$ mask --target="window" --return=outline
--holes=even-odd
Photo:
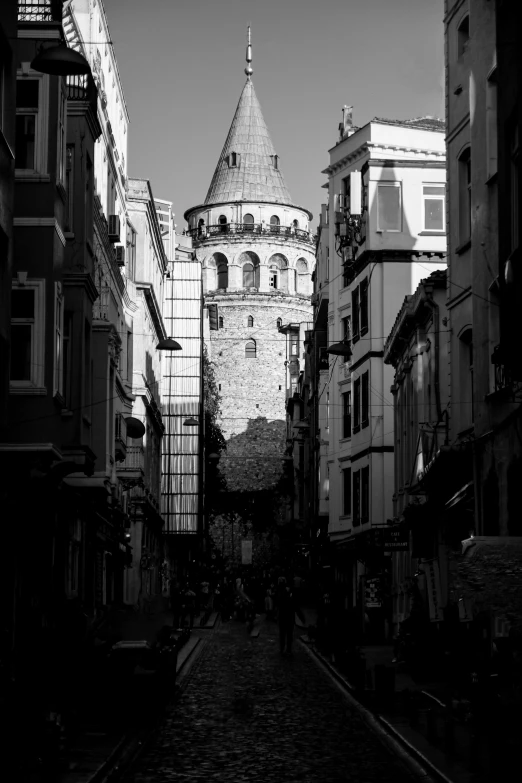
[[[361,414],[362,422],[362,428],[368,426],[369,422],[369,372],[367,371],[362,374],[362,390],[361,394],[362,400],[362,410]]]
[[[219,316],[219,327],[220,329],[224,328],[224,321],[223,316]]]
[[[458,58],[462,57],[467,50],[469,42],[470,35],[469,30],[469,15],[466,15],[460,23],[457,29],[457,52]]]
[[[231,152],[229,156],[229,167],[236,167],[238,164],[238,156],[236,152]]]
[[[347,468],[342,470],[343,478],[343,515],[350,515],[352,510],[352,495],[351,480],[352,482],[351,473],[351,468]]]
[[[370,499],[369,490],[369,465],[361,469],[361,522],[364,523],[369,521],[369,503]]]
[[[247,231],[252,232],[254,228],[254,218],[252,214],[247,213],[243,217],[243,226],[245,231]]]
[[[11,352],[10,383],[11,393],[45,393],[44,378],[45,345],[44,341],[45,325],[45,281],[26,281],[22,287],[17,280],[13,280],[11,298]]]
[[[359,287],[357,286],[352,292],[352,319],[353,341],[356,342],[359,340],[359,322],[360,318],[359,297]]]
[[[351,438],[351,391],[348,391],[342,394],[342,404],[343,416],[342,425],[343,438]]]
[[[245,348],[245,358],[249,359],[256,358],[256,344],[254,340],[251,340],[246,343]]]
[[[402,228],[401,201],[401,188],[400,183],[378,184],[378,210],[377,230],[382,231],[393,231],[400,232]]]
[[[297,219],[294,219],[292,223],[294,230],[298,230],[299,228],[299,223]]]
[[[360,284],[359,288],[360,294],[360,331],[361,335],[365,334],[368,330],[368,278],[364,278]]]
[[[253,327],[254,325],[254,321],[253,316],[249,315],[247,321],[247,326],[249,327]]]
[[[64,319],[64,300],[61,282],[55,282],[55,311],[54,334],[54,374],[53,395],[60,395],[63,399],[63,341]]]
[[[269,287],[273,289],[277,289],[278,287],[278,272],[277,267],[272,266],[269,271]]]
[[[228,263],[225,261],[219,261],[217,267],[217,285],[218,289],[226,289],[228,286]]]
[[[497,173],[498,157],[498,147],[497,124],[498,119],[497,112],[497,69],[495,67],[488,77],[486,85],[486,138],[487,160],[487,178],[489,179]]]
[[[276,322],[276,325],[278,329],[282,326],[282,319],[280,318],[278,318]]]
[[[350,342],[351,338],[351,316],[347,316],[341,319],[342,334],[341,338],[343,342]]]
[[[133,376],[133,335],[132,330],[127,330],[126,351],[126,378],[128,383],[132,386]]]
[[[423,227],[425,231],[439,231],[443,232],[445,229],[445,186],[440,184],[423,184]]]
[[[463,429],[473,424],[474,418],[474,406],[473,402],[474,392],[473,363],[473,349],[472,330],[468,328],[460,335],[460,369],[461,405],[462,417],[461,421]]]
[[[355,471],[353,474],[353,492],[352,499],[353,507],[352,512],[353,526],[359,526],[361,521],[360,517],[361,515],[360,501],[361,499],[361,478],[360,471]]]
[[[202,236],[205,235],[205,223],[204,219],[200,219],[198,222],[198,236]]]
[[[42,85],[42,79],[17,79],[16,108],[15,162],[16,169],[34,171],[39,169],[38,150],[38,135],[41,131],[40,122],[40,92]]]
[[[65,187],[67,198],[67,203],[65,213],[65,227],[66,231],[73,232],[74,228],[74,191],[74,153],[75,149],[74,145],[67,145],[66,150],[65,179]]]
[[[70,408],[72,397],[72,372],[73,368],[72,363],[72,332],[73,316],[72,312],[66,311],[64,315],[63,340],[63,396],[65,405]]]
[[[280,220],[278,216],[276,215],[272,215],[270,219],[270,229],[271,233],[278,234],[280,230]]]
[[[359,432],[360,426],[360,403],[361,379],[357,378],[354,382],[353,389],[354,394],[353,419],[353,433]]]
[[[65,185],[66,147],[66,130],[67,108],[66,94],[62,86],[60,86],[59,101],[58,128],[57,170],[57,177],[59,182]]]
[[[254,287],[254,265],[251,263],[246,263],[243,267],[243,288],[249,288]]]
[[[220,232],[223,233],[227,233],[228,231],[228,224],[227,219],[225,215],[221,215],[218,220],[220,228]]]
[[[297,334],[292,334],[290,337],[290,352],[291,356],[298,356],[299,348],[299,339]]]
[[[278,168],[278,155],[276,154],[270,156],[274,167],[277,171]]]
[[[131,279],[135,280],[136,251],[136,233],[130,224],[127,224],[126,251],[126,263],[128,270],[128,275]]]
[[[458,173],[459,179],[459,239],[461,245],[469,242],[471,235],[471,156],[470,149],[468,146],[459,157],[459,169]]]
[[[303,258],[299,258],[296,263],[296,272],[297,276],[296,283],[296,289],[297,293],[307,294],[308,292],[309,283],[308,266],[307,261]]]

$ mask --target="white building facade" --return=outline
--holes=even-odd
[[[430,118],[401,121],[376,119],[359,129],[353,127],[346,108],[339,141],[330,151],[330,164],[326,170],[329,198],[328,345],[346,341],[346,356],[330,355],[328,396],[329,404],[328,472],[329,476],[329,539],[333,546],[336,579],[343,587],[346,607],[364,606],[365,582],[375,578],[380,590],[386,584],[390,561],[374,543],[373,529],[383,529],[393,516],[394,436],[392,386],[393,370],[383,364],[383,345],[404,299],[415,290],[420,280],[436,269],[445,269],[446,237],[445,214],[445,165],[444,122]],[[361,218],[354,254],[351,247],[341,249],[339,236],[351,195],[361,199]],[[371,613],[376,638],[384,633],[385,601],[381,594],[370,602],[381,611]],[[350,194],[350,172],[360,172],[361,194]]]

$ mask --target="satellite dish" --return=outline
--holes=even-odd
[[[127,427],[127,436],[135,439],[143,437],[145,433],[145,427],[143,423],[138,419],[133,417],[127,417],[125,420]]]

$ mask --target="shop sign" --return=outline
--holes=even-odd
[[[397,529],[391,528],[384,531],[384,549],[390,551],[408,551],[409,547],[409,536],[407,530],[401,528]]]
[[[378,578],[366,578],[365,583],[365,606],[368,608],[379,608],[382,606],[381,591],[381,580]]]
[[[252,540],[241,540],[241,547],[242,563],[243,565],[252,564]]]
[[[443,620],[440,578],[439,563],[435,560],[422,563],[422,568],[425,572],[426,576],[426,585],[428,594],[428,598],[430,619],[433,622],[442,622]]]

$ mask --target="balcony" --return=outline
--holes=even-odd
[[[315,244],[315,237],[311,232],[290,226],[273,225],[257,223],[228,223],[224,224],[204,226],[189,230],[188,233],[196,243],[201,243],[212,240],[215,240],[227,235],[232,236],[242,236],[246,235],[253,238],[270,236],[280,238],[286,240],[294,240]]]
[[[128,446],[126,449],[126,454],[125,459],[118,467],[118,474],[123,474],[128,477],[142,477],[145,473],[145,451],[142,445],[136,446]]]
[[[18,5],[18,22],[62,22],[62,16],[63,0],[32,0],[30,3],[25,0],[19,0]]]
[[[507,389],[519,393],[522,388],[522,382],[515,376],[519,374],[512,371],[516,368],[505,361],[505,354],[502,350],[501,346],[497,345],[494,349],[491,358],[491,362],[494,368],[494,374],[495,392],[499,392]],[[512,361],[512,365],[516,363]]]
[[[122,462],[126,459],[127,449],[127,425],[123,414],[117,413],[115,417],[115,458],[117,462]]]

